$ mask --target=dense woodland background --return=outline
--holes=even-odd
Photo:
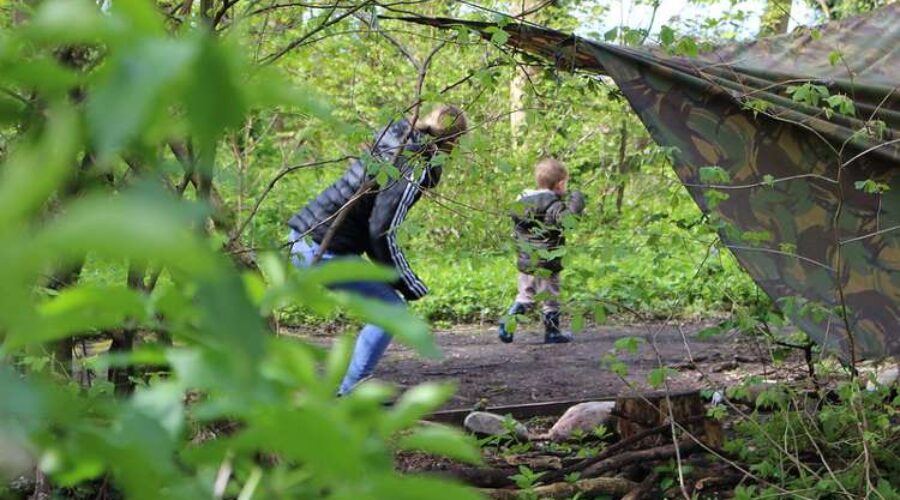
[[[788,31],[792,9],[805,9],[817,23],[870,11],[884,2],[864,0],[768,0],[764,2],[683,2],[708,7],[715,17],[659,19],[633,26],[608,17],[632,5],[597,0],[517,1],[231,0],[42,2],[3,0],[0,4],[0,213],[0,338],[4,339],[0,377],[0,449],[0,466],[19,472],[40,465],[36,491],[79,494],[109,487],[135,498],[222,496],[241,498],[309,495],[349,498],[464,498],[468,493],[435,480],[395,476],[388,459],[398,433],[447,399],[452,389],[430,386],[410,391],[390,413],[378,406],[392,392],[383,386],[334,405],[330,396],[350,344],[340,340],[330,352],[266,333],[270,326],[298,325],[313,330],[379,320],[426,355],[433,352],[425,321],[438,325],[495,321],[513,299],[515,271],[508,209],[519,192],[532,186],[532,164],[543,155],[563,159],[588,201],[587,215],[570,232],[565,259],[565,310],[575,331],[586,322],[711,319],[755,333],[759,317],[778,324],[780,315],[737,265],[671,171],[667,151],[652,142],[611,80],[563,72],[502,47],[502,31],[486,41],[465,30],[445,32],[388,19],[412,14],[510,22],[503,14],[625,45],[661,45],[690,56],[706,46]],[[346,169],[348,158],[361,155],[375,130],[395,117],[426,110],[440,102],[464,108],[473,127],[446,165],[441,187],[418,203],[401,229],[401,245],[432,292],[405,316],[351,298],[322,295],[320,285],[348,276],[384,274],[360,265],[297,274],[286,265],[287,218]],[[890,491],[890,472],[870,468],[897,455],[871,458],[878,435],[892,437],[890,421],[860,437],[830,428],[832,444],[846,438],[848,453],[864,449],[864,462],[847,459],[829,491]],[[399,440],[400,445],[478,461],[474,444],[457,433],[424,427]],[[114,353],[93,366],[109,380],[84,381],[72,358],[105,338]],[[755,470],[782,490],[821,482],[821,476],[789,470],[778,460],[771,470]],[[849,421],[877,408],[849,406],[833,418]],[[659,3],[634,4],[655,13]],[[239,421],[226,431],[216,425]]]

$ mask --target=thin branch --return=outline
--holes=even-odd
[[[815,179],[834,184],[838,184],[836,180],[822,175],[809,173],[783,177],[773,179],[770,181],[765,181],[754,183],[738,185],[695,184],[691,183],[684,183],[684,187],[689,187],[722,190],[739,190],[759,187],[770,186],[779,183],[802,179]]]
[[[866,239],[882,234],[895,231],[900,229],[900,225],[896,225],[891,227],[883,229],[870,233],[860,236],[840,241],[840,245],[844,245],[850,243],[861,240]]]
[[[358,11],[370,5],[370,0],[359,4],[351,8],[334,18],[331,18],[321,23],[315,28],[298,39],[292,42],[282,49],[270,55],[263,58],[262,62],[268,64],[277,60],[295,48],[301,45],[309,38],[327,28],[334,25],[351,16]]]
[[[417,70],[420,69],[420,63],[412,54],[410,50],[409,50],[395,38],[388,33],[382,30],[376,26],[362,15],[357,13],[353,15],[368,27],[371,30],[380,35],[397,48],[400,52]]]
[[[834,273],[835,269],[828,265],[810,258],[797,254],[768,248],[743,246],[739,245],[733,245],[725,243],[726,247],[733,250],[756,251],[775,254],[795,258],[822,268]]]
[[[266,187],[257,199],[250,213],[247,217],[234,232],[229,239],[229,244],[240,238],[246,228],[256,214],[262,203],[278,182],[287,175],[298,170],[317,167],[340,162],[355,158],[354,156],[348,155],[342,157],[333,159],[313,162],[282,168],[270,181]]]
[[[215,15],[212,21],[212,28],[214,29],[222,20],[226,14],[229,9],[236,5],[239,0],[224,0],[221,8]]]

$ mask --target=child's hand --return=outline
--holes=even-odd
[[[572,213],[579,214],[584,210],[585,204],[585,198],[582,192],[578,190],[574,190],[569,197],[568,205],[569,209]]]

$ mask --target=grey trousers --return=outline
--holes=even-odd
[[[518,277],[518,293],[516,298],[516,302],[530,306],[534,304],[536,297],[543,300],[542,308],[544,313],[558,312],[560,308],[559,298],[560,290],[560,277],[558,273],[554,273],[545,278],[519,272]]]

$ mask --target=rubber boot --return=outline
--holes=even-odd
[[[507,316],[502,317],[499,323],[499,327],[498,338],[504,343],[513,343],[513,333],[506,330],[507,317],[516,315],[523,314],[527,311],[528,307],[526,304],[515,302],[508,311]]]
[[[560,314],[557,310],[553,312],[544,313],[543,320],[545,328],[545,338],[544,343],[549,344],[570,343],[573,339],[570,333],[560,331]]]

